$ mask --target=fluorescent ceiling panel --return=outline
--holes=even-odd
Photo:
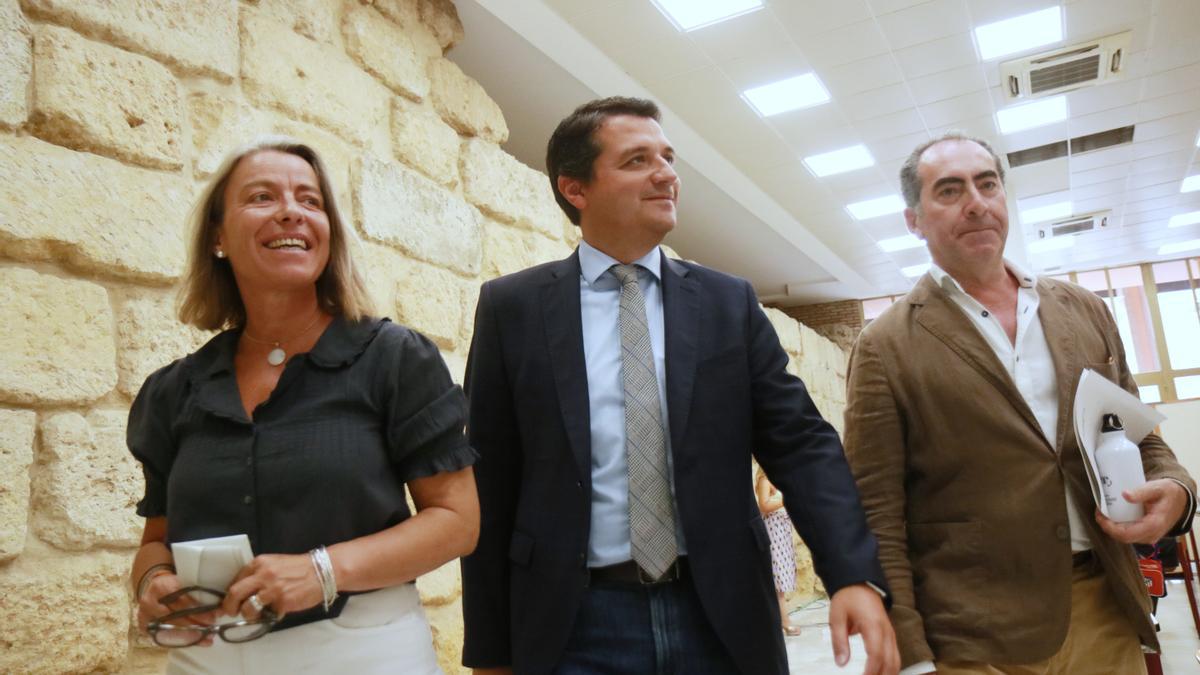
[[[1073,212],[1073,205],[1071,201],[1064,201],[1040,207],[1025,209],[1020,211],[1020,219],[1023,224],[1034,224],[1052,220],[1065,218],[1071,216]]]
[[[888,196],[852,203],[846,206],[847,211],[858,221],[901,212],[905,209],[905,204],[900,195],[894,194]]]
[[[864,145],[860,144],[854,146],[806,157],[802,160],[810,170],[818,177],[823,177],[847,172],[871,166],[875,163],[872,155]]]
[[[1065,94],[1029,103],[998,110],[996,114],[998,126],[1002,134],[1009,134],[1058,122],[1067,119],[1069,114]]]
[[[1165,255],[1200,249],[1200,238],[1187,241],[1163,245],[1158,250],[1158,255]]]
[[[1196,174],[1188,177],[1183,180],[1181,187],[1181,193],[1186,193],[1200,190],[1200,174]]]
[[[980,26],[975,29],[975,35],[981,59],[985,61],[1061,41],[1063,37],[1062,12],[1058,6],[1048,8]]]
[[[919,277],[930,269],[931,263],[928,262],[901,268],[901,272],[905,277],[912,278]]]
[[[689,31],[707,26],[755,11],[763,7],[762,0],[652,0],[653,4],[659,9],[678,30]]]
[[[1173,216],[1169,219],[1168,228],[1182,227],[1195,224],[1200,223],[1200,211],[1195,211],[1186,213]]]
[[[921,247],[925,243],[920,239],[911,233],[901,236],[884,239],[876,242],[878,247],[885,252],[893,252]]]
[[[830,99],[829,93],[814,73],[806,74],[789,78],[765,85],[749,89],[743,92],[742,96],[760,115],[764,117],[827,103]]]
[[[1073,247],[1075,243],[1075,237],[1070,236],[1040,239],[1029,244],[1028,248],[1031,253],[1043,253],[1051,251],[1062,250]]]

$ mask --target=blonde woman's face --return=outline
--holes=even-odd
[[[216,246],[227,255],[242,293],[275,290],[291,290],[314,285],[328,263],[330,230],[324,199],[313,167],[299,155],[266,149],[243,158],[231,173],[224,195],[224,219],[218,231]]]

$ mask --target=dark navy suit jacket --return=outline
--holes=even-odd
[[[687,541],[690,577],[709,621],[741,670],[752,675],[788,672],[770,565],[768,537],[752,491],[751,454],[783,494],[787,510],[813,555],[816,570],[830,595],[846,585],[868,581],[886,589],[874,536],[870,532],[836,431],[821,417],[800,380],[784,371],[788,358],[747,281],[663,255],[662,274],[666,355],[666,387],[678,515]],[[462,562],[465,629],[464,664],[470,667],[513,666],[517,673],[548,674],[562,654],[589,581],[587,565],[591,495],[589,406],[580,311],[580,268],[577,254],[487,282],[481,289],[466,376],[470,443],[482,456],[475,466],[482,520],[478,548]]]

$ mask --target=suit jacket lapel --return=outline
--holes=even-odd
[[[698,351],[698,332],[700,328],[700,294],[698,282],[689,276],[689,271],[687,267],[667,257],[664,252],[661,271],[663,297],[666,362],[666,390],[671,441],[673,452],[678,452],[682,446],[693,389]]]
[[[963,312],[945,293],[930,276],[926,274],[910,294],[910,303],[921,305],[915,313],[916,321],[983,376],[1011,404],[1018,414],[1042,436],[1041,428],[1034,414],[992,348]]]
[[[1063,320],[1069,311],[1057,292],[1056,285],[1052,282],[1039,280],[1037,286],[1039,297],[1039,319],[1054,363],[1058,393],[1058,413],[1055,446],[1060,452],[1063,447],[1066,433],[1070,426],[1074,394],[1082,369],[1071,328],[1075,326],[1074,322]]]
[[[541,304],[548,347],[562,418],[581,479],[590,488],[591,464],[589,395],[583,342],[579,279],[581,274],[577,252],[551,268],[550,276],[541,289]]]

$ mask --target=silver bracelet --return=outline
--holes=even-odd
[[[332,562],[324,545],[310,551],[310,558],[320,584],[323,596],[323,606],[327,613],[337,597],[337,587]]]

